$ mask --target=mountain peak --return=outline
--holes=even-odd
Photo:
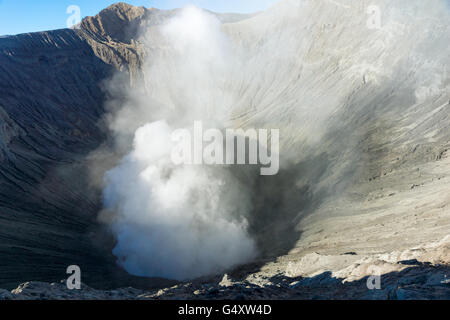
[[[119,2],[108,7],[95,16],[91,17],[86,17],[81,24],[81,28],[95,38],[108,39],[112,39],[121,42],[128,43],[129,39],[134,37],[141,23],[153,9],[147,9],[144,7],[136,7],[123,2]]]
[[[147,10],[144,6],[139,7],[128,4],[124,2],[119,2],[114,4],[113,4],[103,10],[98,14],[100,15],[104,15],[113,14],[120,18],[124,20],[130,21],[135,19],[144,15]]]

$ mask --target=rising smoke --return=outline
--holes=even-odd
[[[186,8],[161,26],[144,30],[141,40],[149,53],[143,68],[143,80],[127,90],[125,101],[112,113],[110,127],[121,150],[129,150],[128,155],[105,176],[104,201],[106,210],[111,213],[110,225],[117,239],[114,251],[120,264],[130,273],[143,276],[187,279],[216,273],[252,260],[264,249],[271,251],[277,246],[289,251],[298,239],[295,224],[323,201],[342,192],[355,175],[364,168],[362,138],[368,125],[381,118],[388,127],[389,121],[414,106],[423,105],[423,112],[433,109],[448,92],[447,56],[448,14],[444,1],[437,0],[427,5],[422,1],[366,1],[286,0],[268,11],[241,22],[222,25],[216,16],[193,7]],[[169,134],[178,128],[191,128],[195,120],[213,128],[281,128],[281,172],[277,177],[261,178],[253,170],[220,166],[174,166],[170,158],[172,142]],[[381,14],[380,27],[368,28],[368,4],[378,4]],[[110,87],[120,86],[115,78]]]
[[[162,119],[144,125],[135,132],[133,151],[117,167],[106,174],[105,204],[108,209],[116,212],[117,216],[112,226],[118,241],[114,253],[126,270],[136,275],[185,279],[216,273],[233,266],[250,261],[256,257],[256,245],[247,232],[248,225],[246,217],[252,209],[249,189],[224,167],[175,166],[171,160],[172,143],[170,134],[178,128],[188,128],[198,121],[215,128],[223,129],[230,114],[232,100],[225,88],[230,79],[228,70],[236,61],[229,41],[221,30],[221,23],[213,16],[194,7],[188,7],[158,30],[166,48],[145,66],[146,77],[145,90],[150,93],[150,101],[138,101],[136,114],[143,119]],[[129,118],[118,115],[119,122],[127,131],[131,124],[123,122]]]

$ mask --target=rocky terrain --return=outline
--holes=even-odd
[[[0,288],[0,299],[363,299],[450,299],[450,121],[450,88],[448,42],[449,16],[437,6],[428,16],[399,20],[401,28],[389,26],[379,32],[360,27],[366,20],[367,1],[355,2],[351,10],[322,0],[308,6],[303,14],[282,5],[255,16],[219,15],[224,29],[234,41],[246,47],[255,57],[254,86],[245,89],[240,80],[232,85],[244,97],[235,109],[233,123],[241,127],[264,124],[286,128],[281,148],[300,150],[294,164],[260,187],[263,193],[277,186],[277,192],[263,203],[251,226],[263,254],[252,264],[228,271],[228,276],[209,277],[182,283],[160,279],[144,279],[130,276],[117,266],[111,252],[114,241],[96,220],[101,207],[99,190],[92,185],[88,168],[91,153],[107,141],[107,130],[102,122],[111,93],[104,90],[104,82],[118,72],[130,87],[142,80],[141,69],[144,59],[158,48],[158,44],[148,50],[140,45],[137,33],[142,27],[153,28],[177,12],[133,7],[122,3],[109,7],[96,16],[84,19],[79,29],[51,31],[0,38]],[[65,278],[66,266],[80,264],[86,285],[79,291],[69,291],[60,280]],[[305,39],[283,56],[276,56],[261,69],[258,65],[266,60],[256,54],[280,47],[291,38]],[[308,108],[301,101],[311,101],[318,110],[327,110],[328,117],[305,117]],[[381,290],[368,290],[367,279],[381,274]],[[390,13],[391,6],[380,0],[383,9]],[[310,132],[321,131],[311,143]],[[339,23],[347,18],[351,25],[341,27]],[[350,28],[352,37],[341,38]],[[282,22],[278,18],[279,11],[286,15]]]
[[[368,282],[372,283],[368,276],[354,281],[345,281],[345,279],[334,277],[331,272],[325,272],[309,278],[289,276],[284,273],[270,275],[262,273],[251,274],[247,279],[234,280],[226,274],[222,279],[216,278],[214,282],[208,281],[201,281],[179,284],[169,288],[150,291],[138,290],[130,287],[107,291],[99,291],[84,285],[80,290],[69,290],[64,282],[51,284],[38,282],[31,282],[23,284],[11,291],[0,290],[0,300],[149,300],[275,300],[279,299],[288,300],[420,300],[428,299],[439,300],[450,300],[450,279],[448,266],[437,264],[423,263],[413,259],[391,264],[386,268],[387,262],[382,262],[384,269],[397,270],[382,274],[379,289],[375,288],[368,289]]]
[[[138,50],[132,40],[132,31],[125,42],[123,33],[137,21],[149,16],[159,19],[159,11],[134,8],[124,4],[119,4],[102,11],[98,16],[85,19],[78,30],[60,30],[11,36],[0,39],[0,231],[0,286],[12,288],[25,279],[55,281],[65,274],[65,268],[75,263],[82,265],[87,277],[91,273],[105,275],[109,283],[113,277],[127,277],[126,273],[116,269],[114,259],[110,255],[108,245],[102,241],[102,230],[96,227],[96,216],[100,208],[98,192],[89,189],[88,173],[84,164],[87,155],[98,147],[105,139],[105,132],[100,125],[104,111],[105,93],[102,87],[103,81],[119,70],[127,77],[138,69],[140,59]],[[99,281],[93,282],[101,286],[105,279],[101,275]]]
[[[97,16],[84,19],[78,28],[0,37],[0,271],[0,286],[11,289],[24,280],[55,281],[64,276],[67,266],[74,264],[81,266],[87,279],[93,285],[112,288],[131,281],[137,286],[151,287],[161,282],[131,277],[115,265],[115,259],[111,254],[113,240],[97,222],[97,215],[101,208],[100,192],[92,184],[88,155],[105,142],[107,129],[104,123],[105,107],[108,95],[104,87],[106,81],[114,75],[126,78],[130,86],[141,78],[140,68],[144,54],[143,49],[136,41],[138,29],[159,24],[177,12],[134,7],[121,2],[101,11]],[[222,22],[238,21],[248,16],[242,15],[224,14],[217,15]]]

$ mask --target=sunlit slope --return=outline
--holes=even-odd
[[[292,179],[274,181],[272,192],[281,199],[273,213],[264,214],[264,224],[279,222],[283,231],[287,224],[298,224],[294,229],[299,241],[290,241],[291,254],[281,259],[281,268],[311,252],[337,257],[339,267],[325,258],[318,269],[339,268],[368,254],[392,252],[442,240],[448,234],[450,219],[448,188],[450,169],[448,164],[450,98],[449,55],[449,11],[445,1],[433,1],[426,4],[420,1],[347,1],[342,6],[338,1],[287,1],[256,17],[226,27],[227,32],[239,43],[250,50],[247,64],[233,85],[244,97],[234,110],[236,126],[263,126],[281,128],[283,147],[280,153],[285,166],[284,174]],[[356,252],[361,255],[346,260],[338,257],[347,252]],[[372,20],[371,10],[380,12],[380,26]],[[435,261],[449,257],[436,252]],[[273,238],[278,239],[287,233],[280,232]],[[271,273],[278,267],[270,266]],[[378,6],[369,10],[369,4]],[[392,261],[402,258],[394,255]]]
[[[285,271],[289,264],[305,258],[304,265],[319,265],[318,270],[340,270],[362,259],[395,261],[424,253],[424,260],[448,262],[446,243],[442,253],[422,249],[401,255],[404,250],[442,240],[448,234],[450,219],[448,188],[450,181],[449,148],[450,144],[449,13],[444,1],[350,1],[285,1],[265,12],[252,17],[222,16],[223,29],[242,56],[233,78],[226,83],[227,92],[232,96],[230,126],[249,128],[280,128],[282,172],[278,175],[255,184],[255,210],[249,218],[251,235],[257,240],[265,258],[281,257],[278,264],[268,264],[262,269],[271,275]],[[150,28],[172,16],[174,12],[148,11],[121,4],[108,9],[98,16],[85,20],[80,31],[66,30],[1,38],[0,44],[0,285],[12,287],[23,281],[34,280],[54,281],[64,277],[67,265],[75,262],[94,274],[103,273],[105,264],[114,269],[115,260],[110,254],[113,245],[96,228],[91,232],[101,206],[100,192],[91,193],[83,159],[106,139],[107,132],[97,126],[103,118],[106,99],[103,83],[113,73],[121,69],[128,85],[135,86],[141,79],[142,57],[156,53],[162,47],[155,37],[148,53],[133,33],[143,26]],[[369,5],[379,5],[380,25],[368,12]],[[357,253],[343,259],[341,253]],[[300,274],[318,271],[305,268]],[[100,284],[111,284],[108,278]]]

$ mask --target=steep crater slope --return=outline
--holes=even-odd
[[[369,1],[352,1],[347,7],[328,1],[299,1],[282,1],[270,10],[242,21],[223,25],[226,34],[238,48],[238,59],[202,59],[201,48],[210,50],[217,57],[223,52],[215,41],[217,37],[205,32],[198,46],[187,47],[188,63],[170,62],[171,44],[165,45],[156,29],[148,31],[149,67],[143,70],[161,71],[155,79],[153,72],[144,75],[144,90],[135,91],[122,109],[123,113],[117,126],[131,136],[126,145],[131,146],[135,130],[162,118],[177,123],[205,116],[196,113],[198,107],[208,113],[208,106],[219,114],[225,109],[232,111],[231,125],[240,128],[281,128],[281,172],[275,177],[255,177],[251,172],[247,175],[237,174],[252,190],[252,209],[245,213],[251,235],[257,242],[263,260],[257,265],[272,274],[298,261],[302,266],[298,272],[339,270],[364,259],[378,259],[375,255],[406,251],[425,243],[440,242],[448,233],[448,199],[445,188],[448,171],[446,156],[449,142],[448,123],[449,102],[448,49],[444,44],[448,38],[448,9],[444,1],[437,1],[427,7],[419,1],[392,2],[380,0],[375,2],[384,16],[379,28],[367,25]],[[159,241],[152,240],[152,221],[141,206],[126,206],[128,212],[119,212],[119,217],[130,215],[131,221],[121,220],[121,226],[138,225],[137,231],[117,235],[128,240],[119,256],[122,261],[132,260],[151,273],[153,261],[147,243],[172,240],[170,233]],[[217,82],[212,71],[204,78],[201,68],[185,68],[188,64],[206,66],[208,70],[216,70],[216,60],[223,61],[228,71]],[[131,191],[131,197],[115,194],[127,204],[140,197]],[[126,189],[130,190],[137,178],[132,174]],[[144,190],[143,204],[153,187]],[[144,220],[134,220],[142,211]],[[273,265],[265,262],[278,257]],[[187,28],[186,35],[188,40],[192,30]],[[151,212],[166,212],[150,207]],[[397,258],[385,258],[395,264]],[[132,237],[142,232],[142,239]],[[147,86],[158,89],[146,92]],[[240,268],[244,275],[250,270]],[[190,49],[197,54],[189,57]],[[121,122],[130,125],[120,128]],[[442,258],[438,252],[435,261]]]
[[[247,88],[244,81],[236,81],[236,87],[244,93],[243,103],[236,107],[234,120],[237,127],[265,126],[282,128],[282,159],[288,163],[272,183],[266,181],[263,187],[272,192],[273,199],[269,196],[267,202],[282,210],[263,209],[254,217],[264,226],[275,224],[262,238],[271,251],[279,249],[285,234],[297,235],[289,238],[285,253],[261,269],[263,279],[280,273],[296,276],[309,276],[331,271],[333,277],[355,280],[379,271],[385,273],[401,268],[399,261],[418,258],[425,262],[449,264],[449,244],[436,251],[425,254],[427,244],[448,241],[450,218],[448,188],[450,172],[448,152],[450,144],[449,118],[450,112],[449,51],[446,45],[449,35],[449,13],[446,1],[435,1],[432,6],[425,7],[418,1],[399,1],[395,3],[380,1],[351,1],[345,6],[329,1],[287,1],[258,16],[226,27],[235,40],[252,52],[248,70],[256,70],[258,65],[265,65],[250,76],[255,80]],[[383,14],[380,28],[368,28],[367,23],[367,7],[375,3]],[[275,52],[270,61],[265,60],[264,52]],[[251,268],[240,273],[245,276]]]
[[[64,278],[66,268],[73,263],[81,267],[88,282],[98,286],[118,286],[125,273],[115,267],[115,261],[110,255],[110,245],[97,225],[96,216],[100,208],[100,198],[95,189],[89,190],[88,173],[84,164],[86,156],[103,142],[106,136],[101,124],[106,97],[102,82],[118,72],[122,72],[123,76],[132,79],[140,64],[139,49],[133,41],[133,25],[143,20],[158,23],[166,16],[158,10],[149,10],[120,3],[107,8],[95,17],[88,17],[81,24],[80,29],[68,29],[4,37],[0,39],[0,268],[0,286],[10,288],[27,279],[54,281]]]
[[[448,152],[450,138],[448,125],[449,107],[448,49],[431,37],[429,42],[413,36],[429,34],[418,29],[432,26],[448,31],[448,20],[439,15],[438,23],[411,24],[405,19],[401,35],[390,25],[378,32],[365,28],[367,1],[353,2],[352,10],[330,7],[330,1],[303,2],[305,7],[284,5],[241,22],[239,17],[222,16],[225,31],[255,57],[244,70],[251,70],[235,80],[230,89],[243,95],[234,108],[233,124],[237,127],[283,127],[282,150],[287,150],[289,166],[284,167],[278,176],[257,185],[259,193],[265,195],[250,218],[251,231],[265,254],[259,263],[238,269],[232,276],[265,286],[264,280],[287,271],[295,277],[310,276],[333,270],[337,278],[359,279],[371,273],[368,267],[372,264],[385,266],[390,273],[403,258],[418,258],[438,263],[448,263],[448,246],[446,241],[435,255],[417,246],[442,240],[449,231],[449,199],[446,192],[450,175]],[[160,23],[175,13],[139,8],[118,4],[83,22],[80,30],[64,30],[11,37],[0,39],[0,132],[1,136],[0,207],[0,286],[15,287],[20,281],[39,280],[51,281],[65,278],[64,269],[71,264],[79,264],[86,274],[85,283],[95,286],[118,286],[133,284],[116,266],[111,254],[112,244],[96,229],[96,215],[100,211],[99,194],[85,189],[88,183],[83,163],[87,155],[104,141],[105,135],[98,125],[106,99],[101,83],[117,70],[122,71],[130,86],[141,80],[140,70],[145,52],[133,35],[140,27]],[[269,62],[261,52],[274,52],[288,43],[294,44],[281,54],[272,55]],[[388,13],[391,8],[385,1],[378,1]],[[313,110],[326,110],[324,118]],[[437,75],[439,81],[435,84],[431,75]]]
[[[113,76],[124,78],[122,86],[133,86],[136,81],[142,80],[141,66],[145,52],[137,40],[141,29],[159,25],[175,14],[178,10],[166,11],[133,6],[123,3],[118,3],[107,8],[94,17],[86,17],[77,28],[0,37],[0,271],[0,287],[13,289],[18,283],[29,280],[56,281],[66,277],[65,271],[68,266],[75,264],[82,268],[84,281],[98,288],[113,288],[121,286],[150,287],[173,282],[159,279],[146,280],[130,276],[116,265],[115,257],[110,254],[115,242],[97,221],[97,215],[101,209],[101,196],[94,177],[101,179],[102,172],[95,174],[89,168],[90,154],[107,140],[107,130],[104,120],[106,102],[111,99],[121,99],[120,94],[110,98],[104,84]],[[247,15],[214,13],[222,23],[239,21],[248,17]],[[115,159],[103,159],[112,166]]]

